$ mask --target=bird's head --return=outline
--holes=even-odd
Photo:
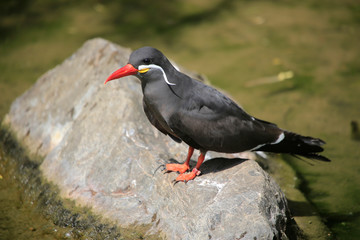
[[[127,76],[131,75],[135,75],[141,79],[150,79],[152,76],[160,74],[164,80],[168,85],[176,85],[168,81],[166,71],[173,67],[167,58],[158,50],[154,48],[150,47],[142,47],[132,52],[128,64],[117,70],[110,75],[107,79],[104,84],[105,84],[109,81],[121,78]]]

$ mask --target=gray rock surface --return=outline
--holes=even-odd
[[[4,121],[28,149],[31,154],[42,156],[41,170],[46,178],[59,186],[62,197],[75,200],[77,204],[90,207],[97,213],[123,226],[147,224],[149,227],[148,234],[159,232],[159,236],[169,239],[267,239],[286,238],[287,202],[279,187],[259,166],[255,161],[240,159],[254,157],[249,152],[229,157],[211,152],[201,169],[203,174],[187,184],[181,183],[173,185],[172,180],[176,178],[176,173],[164,174],[157,168],[161,165],[173,161],[183,162],[187,153],[187,145],[174,143],[170,138],[163,135],[150,125],[142,109],[142,95],[140,85],[136,78],[129,77],[103,85],[104,81],[109,74],[127,62],[130,51],[103,39],[94,39],[88,41],[75,53],[61,64],[41,77],[34,86],[16,100]],[[191,164],[195,165],[197,151]]]

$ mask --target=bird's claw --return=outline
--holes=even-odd
[[[174,179],[175,180],[172,180],[173,185],[174,187],[177,183],[181,182],[184,182],[186,184],[189,182],[185,180],[183,181]]]
[[[178,181],[176,179],[172,180],[173,187],[174,186],[180,181]]]
[[[165,169],[166,169],[165,164],[162,164],[158,166],[155,170],[153,176],[154,176],[156,172],[157,172],[160,168],[162,173]]]

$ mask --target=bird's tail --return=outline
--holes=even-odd
[[[306,136],[302,136],[298,134],[291,132],[285,131],[284,134],[285,136],[283,140],[276,144],[271,144],[265,145],[255,150],[262,151],[278,153],[286,153],[294,155],[322,161],[328,161],[326,162],[332,161],[326,157],[319,154],[318,153],[323,151],[323,148],[321,146],[325,144],[323,140]]]

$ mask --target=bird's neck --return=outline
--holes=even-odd
[[[164,80],[160,78],[156,80],[150,81],[142,81],[142,88],[144,97],[144,101],[154,113],[160,113],[165,120],[166,121],[172,115],[174,111],[180,107],[185,95],[184,94],[184,78],[174,78],[168,79],[177,85],[168,85]],[[176,76],[175,74],[171,76]]]

